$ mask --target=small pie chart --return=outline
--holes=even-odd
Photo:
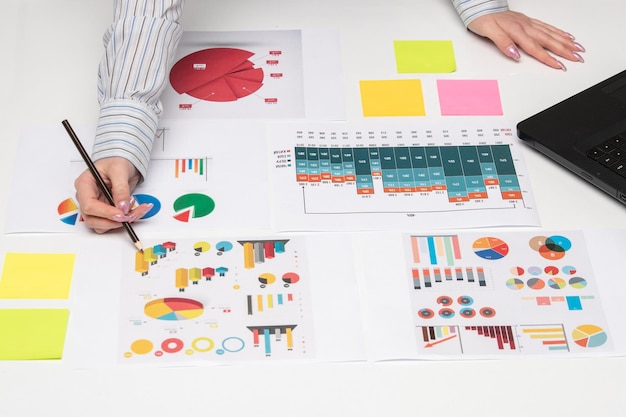
[[[173,202],[173,208],[176,214],[172,217],[177,220],[183,222],[188,222],[192,219],[202,218],[210,214],[215,208],[215,203],[213,199],[207,195],[196,193],[191,193],[180,196]]]
[[[79,208],[72,198],[68,198],[60,203],[57,208],[57,212],[59,215],[62,222],[69,225],[75,225],[80,218]]]
[[[293,284],[297,283],[300,279],[299,275],[297,273],[293,272],[288,272],[284,274],[283,273],[282,279],[284,283],[289,284]]]
[[[609,339],[605,331],[600,327],[595,325],[589,324],[585,324],[575,328],[572,332],[572,336],[576,344],[584,348],[593,348],[601,346]]]
[[[260,282],[264,285],[269,285],[273,284],[276,280],[276,276],[274,274],[268,273],[262,273],[264,274],[260,274],[258,278]]]
[[[198,317],[204,313],[203,304],[195,300],[184,298],[162,298],[149,301],[144,307],[144,313],[149,317],[159,320],[188,320]]]
[[[215,245],[219,255],[220,255],[225,252],[232,250],[233,246],[232,242],[226,241],[220,241]]]
[[[476,255],[484,259],[489,260],[495,260],[500,259],[506,256],[509,252],[509,248],[507,243],[498,238],[492,237],[485,237],[477,239],[474,243],[472,247]]]

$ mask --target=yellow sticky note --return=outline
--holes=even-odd
[[[68,299],[74,266],[75,254],[44,254],[22,253],[6,253],[0,283],[0,298],[47,299]]]
[[[62,358],[69,313],[68,309],[0,309],[0,360],[24,360],[47,359],[58,359]]]
[[[425,116],[425,110],[421,81],[417,79],[402,79],[400,80],[368,80],[360,81],[360,86],[363,115],[367,117],[414,116]]]
[[[394,49],[396,61],[396,65],[398,73],[448,73],[456,71],[456,64],[452,42],[448,40],[399,40],[394,42]]]

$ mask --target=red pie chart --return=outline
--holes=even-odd
[[[180,94],[186,94],[201,100],[216,102],[231,102],[247,96],[259,90],[263,85],[264,74],[262,68],[254,68],[254,63],[249,60],[255,53],[235,48],[211,48],[194,52],[180,59],[172,68],[170,72],[170,82],[174,90]]]

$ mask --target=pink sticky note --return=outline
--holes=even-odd
[[[472,115],[503,115],[498,84],[497,80],[437,80],[437,85],[441,114],[445,116]]]

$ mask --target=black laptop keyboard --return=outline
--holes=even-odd
[[[593,159],[617,173],[625,177],[626,177],[626,132],[619,133],[621,134],[616,135],[599,145],[591,149],[587,152],[587,156]]]

